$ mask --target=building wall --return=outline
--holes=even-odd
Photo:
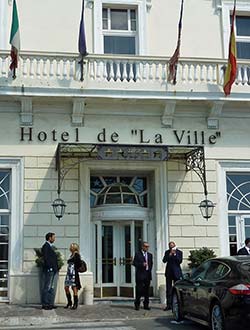
[[[225,219],[219,216],[221,209],[220,200],[226,195],[223,187],[218,187],[218,163],[223,160],[240,161],[248,160],[249,150],[249,129],[250,119],[246,117],[242,119],[230,117],[220,119],[220,136],[215,145],[209,145],[207,137],[215,132],[206,128],[206,118],[201,114],[199,118],[181,115],[175,117],[173,129],[162,128],[160,122],[160,107],[155,105],[146,107],[136,104],[137,114],[128,106],[126,117],[120,115],[114,116],[114,112],[124,112],[124,107],[119,104],[110,106],[104,104],[99,107],[97,105],[90,107],[84,121],[85,126],[79,127],[80,135],[80,142],[97,143],[97,134],[106,129],[106,143],[110,143],[110,136],[114,131],[119,133],[120,139],[118,143],[138,143],[138,139],[131,135],[131,128],[144,129],[145,134],[144,138],[154,144],[154,136],[159,131],[163,137],[163,144],[177,145],[177,140],[173,134],[173,130],[205,131],[206,163],[209,198],[217,204],[213,217],[207,222],[201,217],[198,205],[203,197],[203,187],[197,175],[193,172],[186,172],[183,161],[168,161],[166,169],[167,182],[166,189],[168,193],[165,201],[168,206],[168,214],[167,219],[169,235],[165,243],[166,249],[168,240],[174,240],[184,252],[184,270],[186,267],[189,250],[206,246],[214,249],[217,255],[221,255],[221,223]],[[53,214],[51,204],[57,196],[57,173],[55,169],[55,151],[61,132],[68,131],[70,135],[70,141],[74,142],[74,132],[76,128],[71,126],[70,115],[67,104],[48,105],[36,103],[34,109],[33,141],[28,141],[28,135],[25,136],[25,141],[20,141],[20,130],[18,104],[8,105],[12,111],[2,109],[0,128],[2,145],[1,150],[1,159],[8,157],[21,157],[24,161],[24,189],[23,193],[24,209],[24,219],[23,230],[20,234],[23,238],[23,262],[20,273],[12,272],[10,282],[12,302],[38,302],[39,298],[38,277],[38,270],[34,263],[35,256],[33,248],[42,246],[46,232],[53,230],[56,234],[56,245],[66,260],[69,254],[68,249],[71,242],[80,242],[80,236],[84,228],[80,226],[80,218],[79,207],[81,201],[79,196],[80,186],[86,183],[79,181],[80,170],[77,166],[67,174],[62,189],[62,197],[67,203],[66,213],[62,220],[58,221]],[[155,258],[159,260],[157,270],[157,287],[164,282],[164,265],[160,263],[162,256],[155,253]],[[87,290],[93,290],[93,265],[89,265],[89,273],[84,274],[83,282]],[[57,298],[57,302],[64,302],[63,284],[66,268],[66,264],[61,271]],[[39,131],[45,131],[48,135],[47,141],[43,142],[38,141],[37,136]],[[51,130],[57,129],[58,141],[52,141]],[[81,249],[83,256],[89,259],[89,255],[85,255],[86,248],[83,243]],[[109,109],[110,113],[103,116],[97,112]],[[140,116],[140,109],[147,112],[147,116]],[[186,137],[182,143],[187,144]],[[156,228],[157,233],[162,228]],[[29,128],[25,127],[26,133]]]
[[[18,3],[21,39],[21,51],[59,52],[78,53],[78,37],[81,9],[81,0],[75,0],[71,2],[67,0],[57,0],[51,1],[47,0],[39,1],[25,0]],[[184,7],[182,37],[181,52],[181,57],[192,57],[219,58],[223,57],[221,25],[221,11],[216,11],[213,1],[199,0],[191,0],[186,2]],[[146,29],[139,32],[145,33],[145,51],[143,55],[162,56],[171,56],[176,46],[177,40],[180,5],[180,1],[164,0],[152,1],[152,7],[147,12],[146,5],[146,0],[134,1],[135,5],[142,1],[146,17]],[[96,53],[94,46],[95,33],[94,26],[95,6],[98,1],[95,0],[92,5],[92,2],[85,1],[85,19],[87,46],[89,53]],[[8,18],[7,25],[4,29],[5,33],[5,47],[3,44],[3,49],[9,49],[8,39],[9,40],[11,21],[11,5],[5,5],[6,15]],[[123,1],[125,7],[130,2]],[[112,3],[115,1],[108,1],[104,3]],[[193,13],[197,13],[194,20]],[[1,0],[7,3],[8,0]]]

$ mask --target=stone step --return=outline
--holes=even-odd
[[[102,298],[94,298],[94,304],[129,304],[133,304],[134,300],[134,298],[120,297],[106,297]],[[150,303],[153,304],[160,304],[160,299],[157,297],[150,297]]]

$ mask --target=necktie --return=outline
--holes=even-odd
[[[146,251],[144,254],[145,260],[147,264],[146,269],[146,270],[150,269],[148,267],[148,256]]]

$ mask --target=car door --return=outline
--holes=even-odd
[[[196,316],[201,319],[207,321],[209,320],[210,306],[211,299],[216,296],[216,288],[220,286],[220,282],[223,277],[227,274],[230,269],[227,265],[222,262],[216,260],[212,260],[209,265],[203,279],[199,281],[199,285],[197,285],[196,290],[196,300],[195,304],[197,307],[196,312]]]
[[[210,263],[209,261],[204,263],[200,266],[191,274],[190,278],[185,281],[185,285],[183,285],[181,289],[181,293],[183,301],[183,306],[185,313],[196,317],[199,310],[199,306],[197,306],[197,289],[200,285],[200,283],[204,278]]]

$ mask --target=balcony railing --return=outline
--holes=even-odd
[[[9,70],[10,60],[9,54],[5,52],[0,52],[0,87],[7,87],[13,86],[17,87],[50,88],[53,92],[53,88],[79,89],[83,89],[85,92],[91,90],[113,90],[126,91],[167,92],[222,92],[224,74],[226,63],[224,60],[191,58],[193,59],[181,58],[178,65],[177,84],[174,86],[167,81],[167,64],[169,59],[164,57],[121,56],[111,55],[89,55],[84,58],[83,69],[83,76],[84,80],[80,82],[81,71],[80,58],[74,54],[29,53],[21,53],[19,60],[19,65],[16,74],[17,78],[14,81]],[[238,61],[238,71],[233,92],[249,93],[250,89],[250,62]]]

